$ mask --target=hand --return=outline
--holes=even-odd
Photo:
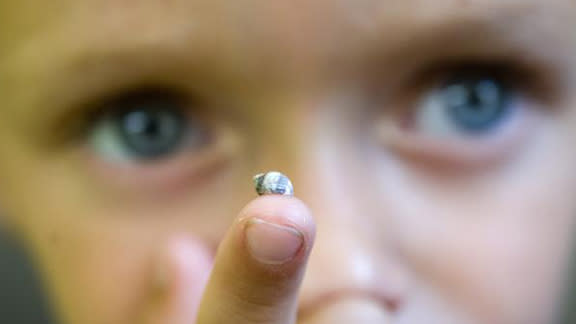
[[[165,290],[154,304],[147,307],[144,323],[149,324],[290,324],[296,323],[297,302],[298,292],[315,235],[315,225],[308,209],[301,201],[293,197],[271,195],[260,197],[251,202],[243,209],[219,246],[213,268],[210,275],[210,259],[199,243],[195,243],[188,239],[176,240],[166,259]],[[204,294],[201,293],[207,280]]]

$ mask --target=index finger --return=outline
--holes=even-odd
[[[223,241],[218,251],[213,271],[200,307],[197,324],[221,324],[225,323],[248,324],[289,324],[294,323],[296,316],[298,290],[304,273],[305,267],[315,234],[315,227],[308,208],[299,200],[293,197],[272,195],[257,198],[245,207]]]

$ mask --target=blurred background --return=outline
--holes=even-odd
[[[0,229],[0,323],[5,324],[46,324],[55,323],[51,314],[39,277],[30,261],[31,259],[22,246],[15,240]]]

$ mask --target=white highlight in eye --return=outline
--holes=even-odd
[[[122,146],[122,142],[119,138],[112,121],[108,119],[104,119],[93,131],[91,135],[90,142],[91,147],[95,150],[97,154],[103,157],[107,160],[119,162],[123,162],[130,161],[130,154]]]
[[[432,92],[424,98],[418,108],[415,117],[415,128],[417,132],[431,136],[438,137],[449,138],[462,133],[460,129],[455,125],[453,121],[449,119],[446,110],[446,96],[448,100],[456,104],[457,103],[465,102],[466,98],[466,94],[457,86],[452,86],[449,88],[442,91],[449,91],[448,95],[438,90]]]

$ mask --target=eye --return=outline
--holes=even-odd
[[[389,148],[410,161],[421,162],[428,166],[452,167],[485,166],[502,161],[522,147],[529,137],[536,133],[541,119],[542,98],[537,86],[530,81],[536,78],[527,78],[523,68],[505,65],[475,66],[470,67],[445,67],[432,71],[413,86],[406,97],[400,100],[399,110],[390,115],[382,115],[382,119],[377,128],[380,137]]]
[[[89,135],[91,148],[104,159],[114,161],[128,161],[149,162],[168,158],[186,149],[197,149],[207,141],[207,131],[200,122],[190,117],[188,104],[185,99],[174,93],[158,91],[141,91],[120,96],[105,103],[100,109],[104,112],[97,117]]]
[[[412,129],[422,136],[447,138],[479,137],[492,135],[498,132],[513,115],[518,106],[517,101],[518,95],[506,81],[497,76],[471,74],[455,76],[425,94],[413,113]]]

